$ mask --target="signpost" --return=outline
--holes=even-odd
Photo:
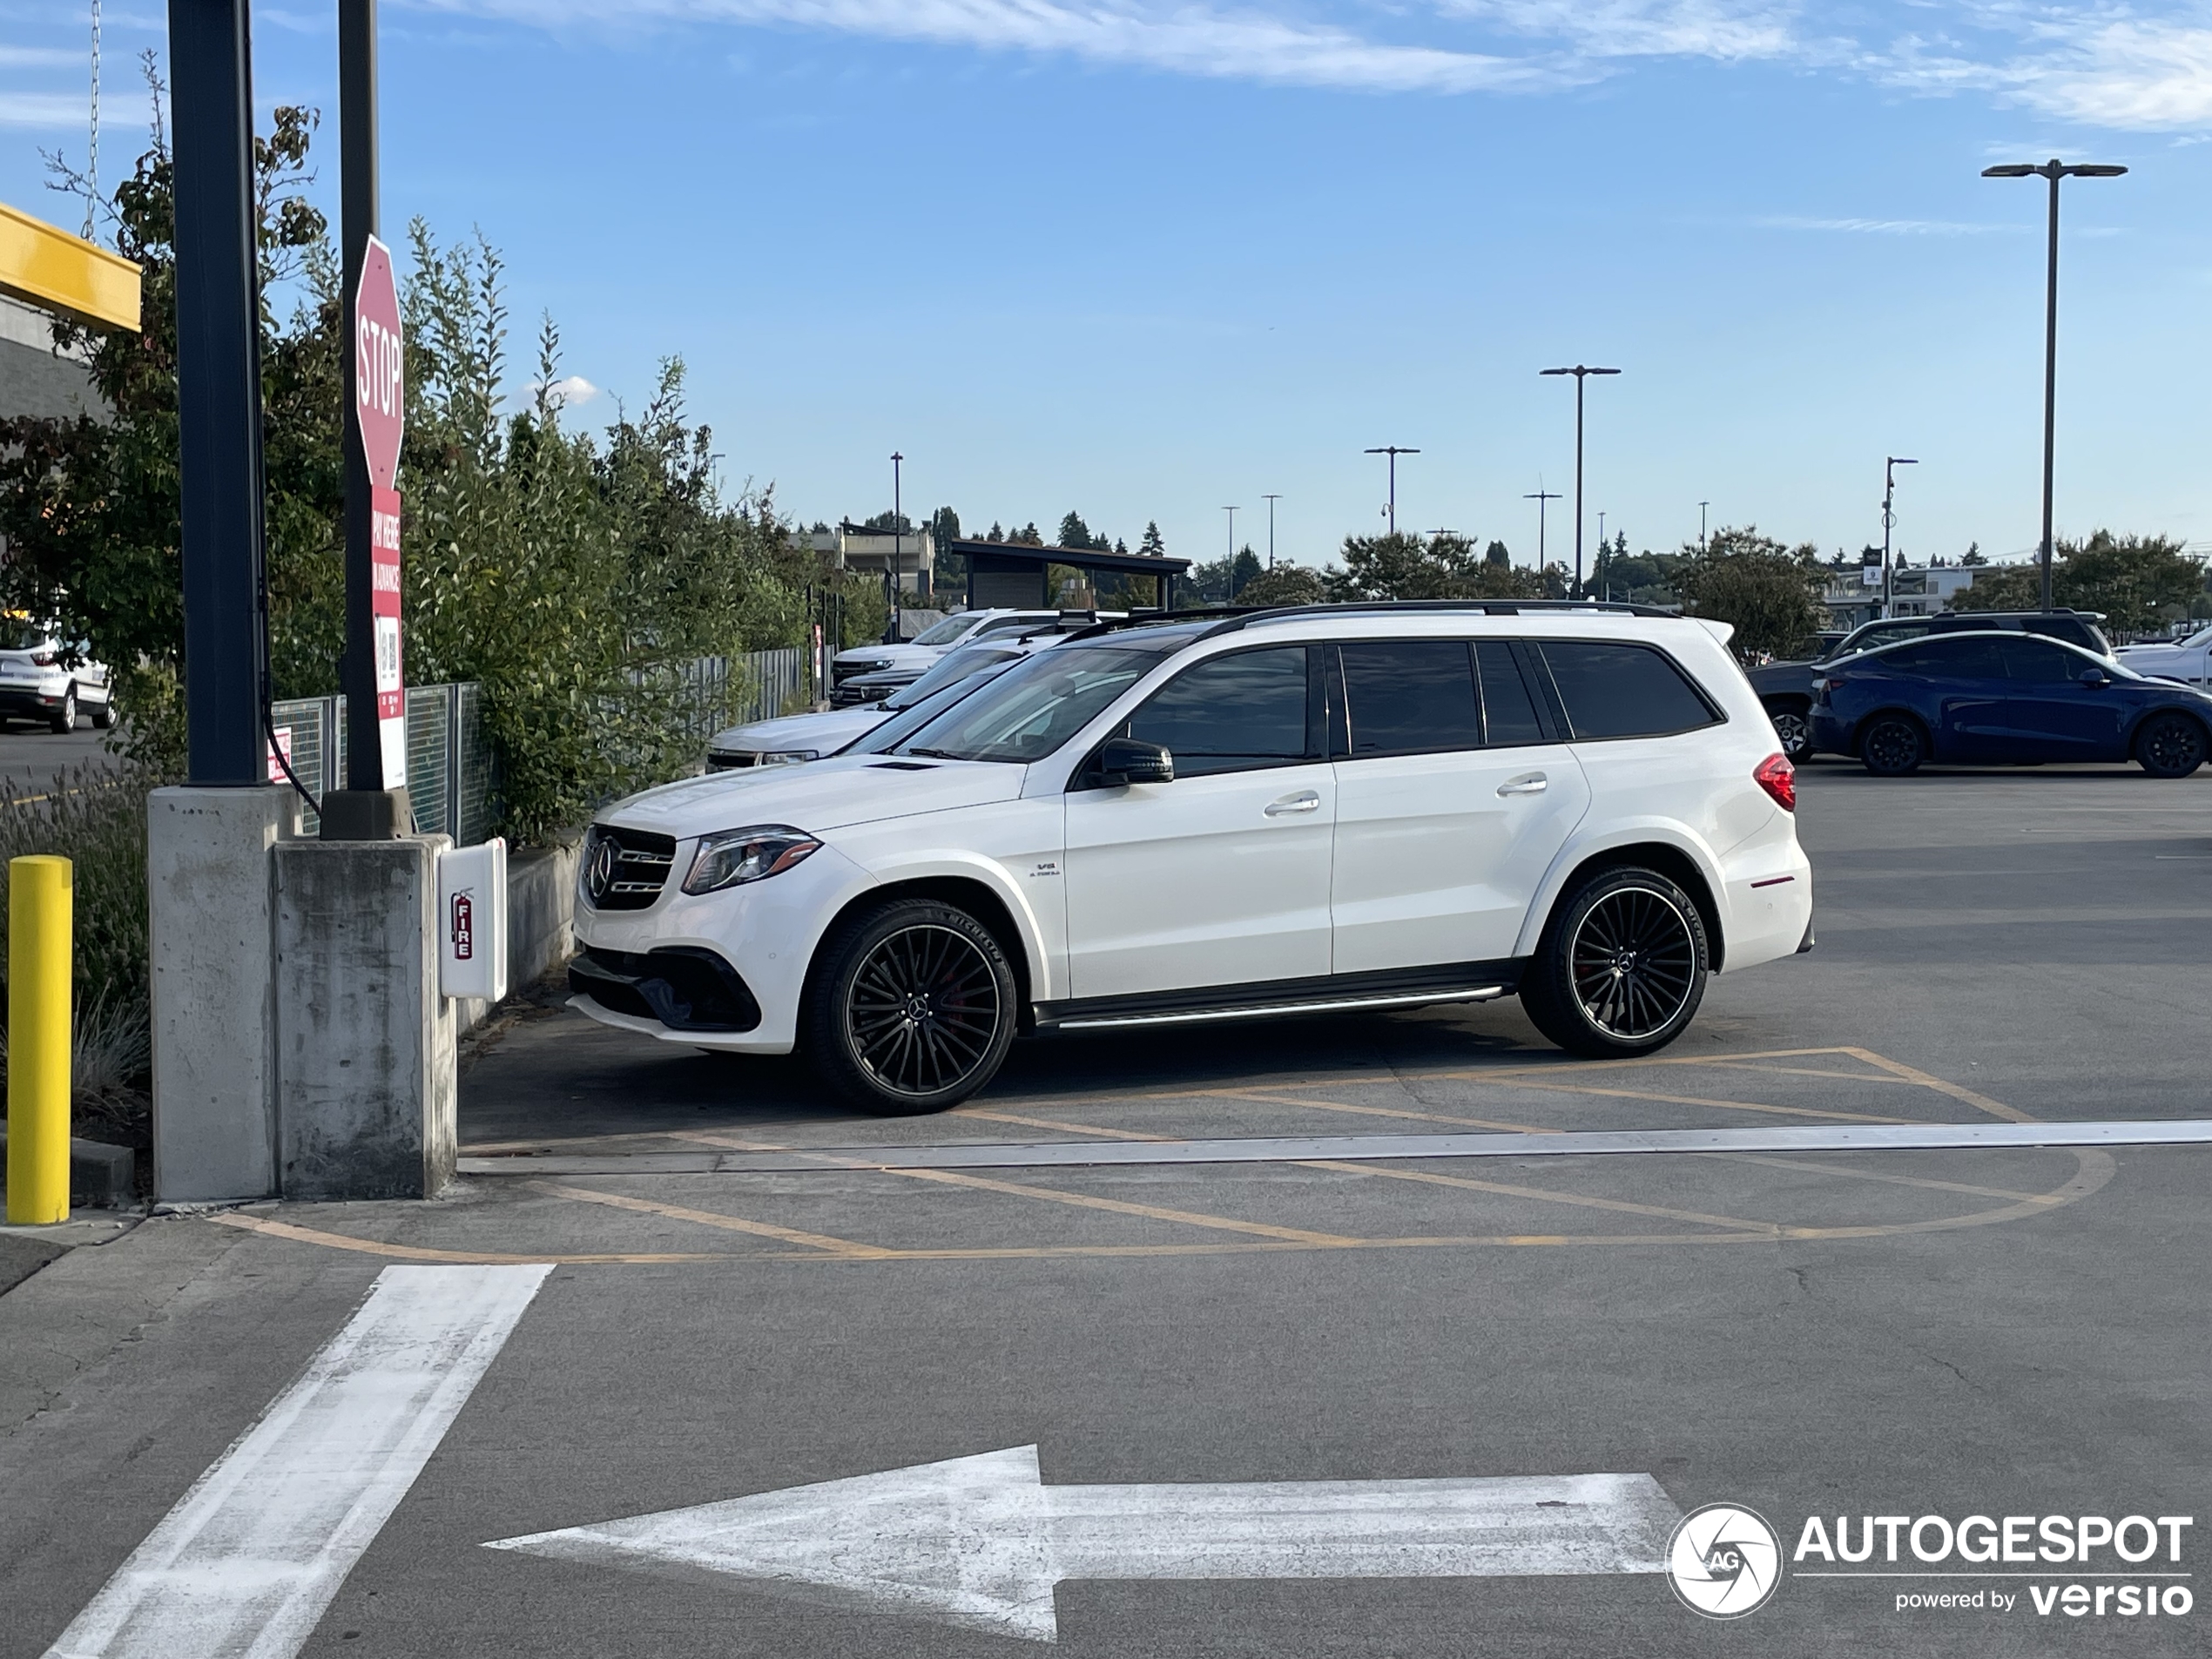
[[[401,625],[401,496],[394,486],[404,428],[404,353],[402,327],[389,249],[372,234],[368,239],[354,310],[355,414],[370,484],[370,560],[378,745],[381,787],[389,792],[406,785],[406,733]]]

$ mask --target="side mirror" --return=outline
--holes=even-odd
[[[2083,669],[2078,677],[2082,685],[2093,687],[2101,686],[2110,683],[2110,676],[2101,668],[2092,666]]]
[[[1175,775],[1172,755],[1166,748],[1130,738],[1119,738],[1108,740],[1099,751],[1098,767],[1103,781],[1109,786],[1173,782]]]

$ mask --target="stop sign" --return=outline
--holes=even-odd
[[[404,378],[402,327],[389,247],[372,235],[368,239],[354,302],[354,326],[357,415],[366,462],[374,484],[381,490],[393,489],[404,428]]]

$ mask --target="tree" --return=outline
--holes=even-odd
[[[1485,553],[1485,562],[1490,565],[1510,567],[1511,556],[1507,544],[1501,540],[1494,539],[1488,544]]]
[[[1975,567],[1986,566],[1989,563],[1986,556],[1979,550],[1978,541],[1970,543],[1969,548],[1959,562],[1962,566]]]
[[[1262,573],[1261,563],[1253,549],[1248,544],[1238,552],[1231,564],[1228,583],[1230,598],[1238,598],[1253,579]]]
[[[1470,538],[1444,534],[1426,540],[1415,534],[1402,532],[1373,536],[1347,536],[1342,547],[1343,569],[1332,568],[1323,576],[1331,601],[1537,597],[1545,590],[1538,573],[1494,564],[1477,554]]]
[[[1735,626],[1734,648],[1742,655],[1786,652],[1820,631],[1827,617],[1820,597],[1826,580],[1812,543],[1791,548],[1748,527],[1715,529],[1702,550],[1695,542],[1684,543],[1675,582],[1687,609],[1692,614],[1731,623]]]
[[[910,536],[915,534],[915,526],[913,521],[905,516],[887,509],[866,519],[859,529],[887,534],[896,533]]]
[[[1280,563],[1272,570],[1261,570],[1238,592],[1238,604],[1258,606],[1311,605],[1326,603],[1327,594],[1321,575],[1307,568]]]
[[[2104,613],[2109,631],[2124,632],[2144,631],[2184,616],[2206,581],[2206,562],[2188,554],[2182,543],[2166,536],[2115,536],[2100,529],[2085,543],[2059,542],[2054,549],[2052,602],[2058,606]],[[1957,610],[2035,610],[2040,606],[2040,564],[2033,563],[1979,569],[1973,585],[1952,597]]]
[[[1163,556],[1166,551],[1164,542],[1156,521],[1148,521],[1140,541],[1138,554],[1146,556]]]
[[[1070,510],[1061,520],[1055,545],[1076,549],[1089,549],[1091,544],[1089,529],[1079,513]]]
[[[1046,545],[1037,527],[1032,520],[1020,532],[1010,535],[1008,539],[1010,543],[1035,547]]]

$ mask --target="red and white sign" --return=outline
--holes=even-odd
[[[354,325],[357,416],[366,460],[374,484],[386,491],[394,489],[404,427],[404,361],[403,331],[389,248],[372,235],[368,239],[355,300]]]
[[[375,682],[383,788],[389,790],[403,787],[407,780],[405,698],[401,631],[401,496],[388,488],[371,488],[371,563],[373,622],[375,649]]]
[[[385,790],[403,788],[407,777],[405,698],[401,631],[401,498],[395,485],[403,433],[405,383],[403,330],[389,249],[373,235],[368,239],[355,300],[354,326],[356,412],[364,456],[371,481],[371,590],[381,779]]]
[[[462,892],[453,895],[451,902],[451,944],[453,957],[457,961],[471,961],[474,956],[473,897],[469,893]]]
[[[282,785],[287,781],[287,769],[293,757],[293,728],[287,725],[273,727],[275,740],[273,745],[265,745],[267,757],[267,782],[273,785]]]

